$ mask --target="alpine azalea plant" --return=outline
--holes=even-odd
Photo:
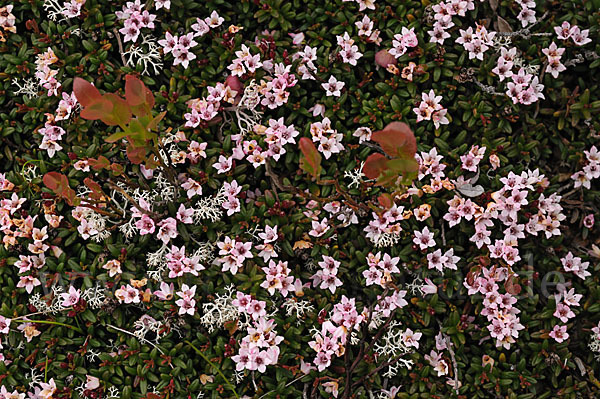
[[[567,2],[443,0],[397,2],[382,0],[258,0],[237,2],[178,0],[129,1],[87,0],[31,0],[0,3],[0,399],[338,398],[343,399],[471,398],[598,398],[600,390],[600,234],[596,222],[600,212],[600,56],[598,0],[575,0]]]

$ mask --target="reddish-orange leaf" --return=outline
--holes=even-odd
[[[126,100],[128,105],[133,106],[140,105],[146,103],[146,88],[144,84],[141,80],[136,77],[132,75],[127,75],[126,78],[125,90],[125,94]]]
[[[303,136],[299,141],[299,146],[303,155],[304,155],[305,165],[304,169],[308,172],[312,174],[313,176],[318,177],[320,170],[321,156],[318,151],[313,142],[309,139]]]
[[[43,180],[44,184],[56,194],[61,197],[65,199],[69,205],[74,205],[76,201],[76,195],[74,190],[70,188],[68,179],[66,175],[55,172],[49,172],[44,175]]]
[[[102,96],[96,87],[95,87],[90,83],[82,78],[76,77],[73,84],[73,90],[78,101],[84,108],[100,100]]]
[[[60,185],[62,180],[60,176],[65,176],[57,172],[49,172],[44,175],[43,179],[43,183],[44,183],[46,187],[53,191],[59,188]]]
[[[89,158],[88,161],[89,165],[95,170],[101,170],[108,167],[110,165],[110,161],[104,156],[102,156],[102,155],[97,158],[99,159]]]
[[[146,148],[144,147],[135,147],[131,144],[127,146],[127,155],[130,161],[135,164],[141,164],[145,159],[146,152]]]
[[[111,111],[101,116],[100,119],[105,123],[110,126],[127,124],[131,120],[132,114],[127,102],[117,95],[113,93],[108,93],[103,96],[103,100],[108,101],[111,105]]]
[[[392,207],[394,203],[392,196],[388,193],[384,193],[380,195],[379,195],[377,199],[380,205],[386,209],[388,209]]]
[[[101,187],[98,183],[93,180],[89,178],[85,178],[84,180],[84,184],[91,190],[90,196],[92,199],[99,200],[102,198],[103,194],[102,188]]]
[[[386,153],[392,157],[409,158],[414,158],[417,148],[416,139],[411,129],[407,124],[400,122],[392,122],[386,126],[383,130],[379,131],[373,133],[371,139],[379,144]]]
[[[112,163],[110,166],[110,167],[112,171],[115,176],[118,176],[124,173],[124,167],[120,164],[116,163]]]
[[[113,109],[113,104],[109,101],[104,98],[100,98],[99,100],[94,102],[83,108],[80,114],[82,118],[90,120],[95,120],[103,118],[105,115],[109,115]]]
[[[377,179],[385,168],[385,165],[388,159],[382,154],[378,153],[374,153],[369,156],[366,160],[363,169],[363,173],[370,179]]]
[[[391,64],[396,65],[397,61],[395,57],[386,50],[384,50],[386,49],[378,51],[375,55],[375,60],[378,65],[384,68],[388,68],[386,67]]]

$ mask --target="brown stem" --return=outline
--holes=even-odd
[[[359,380],[352,384],[352,387],[358,385],[365,380],[382,369],[388,366],[392,365],[396,363],[401,359],[402,355],[400,355],[395,358],[380,365],[366,375],[360,378]]]
[[[118,43],[119,52],[123,63],[123,66],[127,66],[127,63],[125,58],[124,53],[123,45],[121,41],[120,34],[117,29],[118,28],[113,28],[113,33],[114,33]]]
[[[79,206],[91,209],[98,213],[109,217],[116,218],[121,218],[123,215],[118,214],[109,212],[101,209],[95,206],[96,205],[81,203]]]

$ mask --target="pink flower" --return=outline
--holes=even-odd
[[[564,323],[568,322],[569,319],[575,317],[575,315],[568,305],[562,303],[558,303],[556,307],[556,310],[553,315],[558,318]]]
[[[176,238],[178,236],[177,227],[177,223],[175,219],[170,217],[158,223],[159,229],[157,236],[164,244],[167,244],[172,238]]]
[[[186,189],[188,198],[191,198],[196,195],[202,195],[202,187],[200,183],[191,178],[188,178],[186,182],[182,184],[182,188]]]
[[[173,283],[169,284],[165,282],[161,282],[160,289],[161,290],[154,291],[154,295],[155,295],[161,300],[171,300],[173,297],[174,287]]]
[[[0,333],[4,334],[8,334],[10,325],[11,323],[11,319],[7,318],[3,317],[5,316],[0,315]]]
[[[155,6],[156,10],[157,10],[164,7],[166,10],[170,9],[170,0],[156,0],[155,2]]]
[[[205,22],[212,28],[216,28],[218,27],[224,22],[224,18],[220,17],[218,13],[215,11],[213,11],[210,16],[210,17],[205,18]]]
[[[135,223],[135,227],[139,230],[140,234],[141,235],[145,235],[154,233],[155,229],[155,225],[153,219],[148,216],[147,214],[143,214],[140,220],[139,220]]]
[[[115,296],[119,301],[127,304],[132,303],[140,303],[140,299],[139,297],[140,291],[134,287],[129,284],[125,286],[121,286],[121,288],[115,291]]]
[[[316,357],[314,361],[314,363],[317,367],[318,371],[320,372],[326,369],[331,363],[331,356],[329,353],[323,352],[319,352]]]
[[[441,249],[437,249],[436,251],[427,255],[428,264],[428,268],[431,269],[435,268],[436,269],[441,272],[443,268],[444,264],[449,260],[443,255],[442,254]]]
[[[422,232],[416,231],[414,233],[415,237],[413,238],[413,242],[420,247],[421,251],[430,247],[434,247],[436,244],[433,238],[434,234],[429,231],[428,227],[424,227]]]
[[[219,160],[218,162],[213,164],[212,166],[216,169],[217,169],[218,174],[225,173],[232,169],[233,161],[231,157],[228,158],[222,155],[220,155]]]
[[[192,224],[193,222],[194,209],[192,208],[185,208],[184,204],[181,204],[178,209],[177,214],[176,216],[179,221],[185,224]]]
[[[246,309],[253,319],[256,320],[266,315],[266,302],[262,301],[254,300],[252,300]]]
[[[63,301],[61,305],[64,307],[68,307],[77,304],[80,298],[80,290],[77,289],[72,286],[70,286],[68,293],[64,293],[60,294],[61,298]]]
[[[308,235],[310,235],[314,237],[320,237],[326,233],[330,228],[328,224],[327,218],[323,218],[321,222],[316,221],[312,221],[311,224],[312,224],[312,228]]]
[[[210,31],[210,28],[208,24],[203,20],[197,17],[196,21],[197,22],[190,27],[195,31],[194,35],[199,37],[203,36]]]
[[[41,284],[40,280],[32,276],[21,276],[19,281],[16,286],[20,288],[24,287],[27,292],[27,293],[31,294],[32,290],[33,292],[34,287],[41,285]]]
[[[554,338],[556,342],[561,343],[569,338],[569,334],[567,332],[567,326],[562,325],[564,326],[555,325],[553,329],[549,334],[550,337]]]
[[[101,267],[104,269],[108,270],[108,276],[113,277],[124,272],[121,269],[121,262],[115,259],[112,259],[107,262]]]
[[[333,96],[340,97],[341,95],[341,89],[345,86],[345,82],[339,82],[334,76],[330,76],[330,77],[327,83],[323,83],[321,86],[326,90],[326,95],[329,96]]]
[[[588,214],[583,220],[583,224],[586,228],[590,229],[594,227],[595,221],[594,214]]]
[[[425,283],[421,288],[422,292],[426,295],[429,294],[433,294],[437,293],[438,289],[437,285],[434,284],[430,279],[426,278],[425,280],[424,278]]]

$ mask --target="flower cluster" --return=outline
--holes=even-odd
[[[189,50],[198,45],[198,43],[194,40],[195,34],[193,33],[188,33],[179,37],[176,35],[174,36],[167,32],[166,31],[165,38],[158,41],[158,42],[162,47],[165,54],[171,53],[174,58],[174,66],[181,64],[186,70],[189,66],[189,62],[197,58],[195,54]],[[206,120],[213,119],[211,118]]]
[[[231,72],[233,76],[242,76],[247,73],[253,74],[257,69],[262,67],[263,65],[260,59],[260,54],[256,54],[252,55],[251,51],[246,45],[242,44],[241,46],[241,50],[234,52],[237,58],[233,59],[232,64],[227,67]]]
[[[561,262],[565,271],[573,273],[584,281],[588,276],[591,276],[591,274],[588,270],[590,263],[588,262],[583,262],[581,258],[573,255],[570,251],[565,257],[561,258]]]
[[[584,151],[586,158],[586,164],[583,169],[575,173],[571,177],[571,179],[574,180],[574,187],[577,188],[582,186],[590,190],[592,180],[600,177],[600,153],[596,147],[597,146],[592,146],[589,151]]]
[[[252,242],[245,242],[233,240],[229,237],[225,237],[224,241],[218,242],[217,245],[220,250],[218,255],[223,255],[215,260],[217,263],[222,265],[222,272],[230,271],[234,276],[238,271],[243,265],[245,260],[254,257],[251,251],[252,246]]]
[[[543,94],[544,85],[539,83],[539,78],[530,73],[526,72],[524,68],[520,68],[517,74],[513,73],[511,76],[512,81],[507,83],[507,89],[506,93],[512,100],[514,104],[521,103],[519,104],[529,105],[539,100],[546,98]]]
[[[462,44],[464,48],[469,54],[469,59],[473,59],[475,58],[482,61],[484,54],[493,44],[493,40],[495,36],[495,32],[488,32],[485,26],[477,25],[475,31],[470,27],[465,30],[460,29],[460,33],[461,37],[456,40],[457,43]]]
[[[361,58],[364,55],[358,51],[358,46],[354,45],[354,40],[350,38],[347,32],[342,36],[336,36],[338,45],[341,49],[339,53],[342,58],[343,62],[355,66],[357,65],[357,60]]]
[[[478,273],[472,275],[468,277],[474,281],[470,285],[467,280],[463,283],[468,289],[468,295],[479,293],[484,296],[483,302],[484,308],[480,313],[487,317],[489,324],[487,328],[490,332],[490,336],[495,339],[497,347],[503,346],[504,348],[509,349],[511,344],[516,342],[514,338],[518,338],[518,332],[525,328],[520,322],[518,315],[521,311],[512,305],[518,301],[513,295],[507,292],[503,294],[499,292],[499,283],[506,280],[508,282],[509,278],[513,278],[506,267],[493,267],[490,269],[484,268]]]
[[[16,25],[15,27],[16,17],[12,13],[14,6],[11,4],[5,5],[7,6],[0,7],[0,28],[3,28],[0,31],[0,42],[6,41],[3,34],[3,31],[9,32],[16,33]]]
[[[261,105],[266,106],[270,109],[275,109],[287,103],[290,95],[290,93],[287,89],[295,86],[297,82],[295,75],[291,73],[291,65],[285,65],[281,63],[273,64],[270,60],[265,62],[264,69],[273,74],[260,82],[259,92],[263,97],[261,101]],[[269,65],[268,69],[265,65]]]
[[[440,103],[442,96],[436,96],[433,90],[428,93],[422,93],[421,97],[421,101],[418,107],[412,109],[417,116],[417,122],[424,120],[433,120],[435,127],[439,128],[441,124],[449,124],[449,121],[446,116],[447,112],[447,109],[443,107]]]
[[[287,296],[289,292],[295,292],[294,277],[289,275],[290,271],[286,262],[280,261],[276,263],[272,260],[270,260],[268,266],[261,269],[266,273],[266,279],[260,286],[268,291],[270,295],[274,295],[275,290],[279,291],[283,297]]]
[[[337,130],[332,127],[330,119],[326,117],[320,122],[311,123],[310,130],[313,142],[319,143],[318,150],[323,154],[326,159],[330,158],[332,154],[340,153],[344,148],[343,143],[342,145],[343,134],[337,132]]]
[[[124,35],[124,41],[126,42],[130,41],[136,43],[142,28],[155,29],[154,20],[156,19],[156,15],[150,13],[146,10],[144,10],[140,0],[135,0],[132,2],[127,2],[125,6],[123,6],[122,11],[118,11],[115,13],[118,19],[124,21],[124,27],[119,30],[120,33]]]
[[[380,251],[376,254],[370,253],[367,256],[367,263],[369,268],[362,273],[366,280],[366,287],[375,284],[379,285],[384,288],[391,279],[391,273],[401,273],[397,265],[401,261],[399,257],[392,257],[388,254],[381,255]]]
[[[477,172],[479,164],[484,157],[485,156],[486,148],[485,146],[479,147],[477,144],[471,147],[468,153],[460,156],[460,159],[462,164],[461,166],[464,170],[472,172]]]
[[[548,60],[548,64],[545,71],[551,74],[555,78],[557,78],[559,73],[567,69],[560,61],[561,57],[565,50],[564,48],[558,48],[554,42],[547,48],[541,50],[547,56]]]
[[[414,31],[414,28],[410,28],[402,27],[401,33],[394,35],[394,40],[392,41],[393,47],[388,52],[396,58],[399,58],[407,52],[409,48],[418,47],[418,39]]]
[[[179,306],[179,314],[181,315],[188,314],[192,317],[195,313],[195,308],[196,302],[194,298],[196,294],[196,290],[197,286],[193,284],[191,288],[186,284],[182,284],[181,291],[177,291],[176,295],[180,298],[174,303]]]
[[[68,120],[73,112],[78,106],[78,102],[74,93],[68,94],[64,92],[62,94],[62,98],[59,102],[58,106],[55,112],[54,121]]]
[[[342,282],[337,276],[339,270],[340,262],[329,256],[323,256],[323,260],[317,263],[322,268],[319,270],[311,277],[313,281],[313,287],[318,287],[323,290],[328,289],[330,290],[332,294],[335,293],[336,289],[342,285]]]
[[[322,323],[320,332],[318,329],[314,334],[312,339],[315,339],[307,344],[317,353],[314,360],[314,363],[320,372],[324,370],[331,364],[332,359],[336,356],[342,356],[345,352],[345,345],[348,333],[346,328],[341,325],[336,325],[331,321],[329,320]]]
[[[60,82],[56,79],[59,70],[49,68],[51,65],[57,63],[59,60],[52,49],[48,48],[44,53],[38,54],[36,61],[36,71],[35,75],[39,82],[39,84],[48,90],[47,95],[50,96],[54,96],[58,94],[58,90],[61,86]]]
[[[575,289],[573,288],[567,290],[566,286],[562,284],[558,284],[557,287],[559,291],[555,296],[556,309],[553,315],[563,323],[566,323],[577,315],[570,308],[580,306],[581,294],[575,294]],[[550,335],[553,338],[559,343],[562,342],[568,338],[568,334],[566,332],[566,326],[560,326],[556,325]]]
[[[379,46],[382,40],[379,36],[381,32],[377,29],[374,29],[374,24],[372,20],[367,16],[369,15],[364,15],[362,20],[358,20],[354,23],[358,29],[358,36],[365,37],[367,42],[375,44]]]
[[[53,125],[46,123],[44,127],[39,129],[38,133],[42,134],[43,138],[39,148],[46,150],[50,158],[54,157],[57,151],[62,150],[62,146],[58,145],[58,141],[62,140],[62,137],[65,133],[64,129],[58,126]]]
[[[264,316],[253,321],[253,326],[249,326],[247,330],[247,335],[241,339],[239,353],[231,358],[236,364],[236,370],[239,371],[247,370],[252,371],[256,370],[261,373],[265,372],[267,366],[277,364],[280,352],[278,345],[285,339],[278,335],[274,329],[274,319],[267,320]]]
[[[394,204],[391,208],[385,211],[381,216],[374,212],[372,214],[373,219],[364,230],[367,234],[366,235],[376,247],[382,246],[386,246],[399,240],[402,229],[400,221],[405,219],[404,211],[404,207],[400,206],[398,207]]]
[[[465,16],[467,11],[475,9],[474,1],[470,0],[465,1],[459,0],[450,0],[446,2],[443,1],[432,6],[433,7],[435,22],[433,26],[433,30],[427,32],[430,36],[430,42],[441,44],[443,44],[446,39],[450,37],[450,34],[446,31],[455,25],[452,21],[452,16]]]
[[[582,30],[576,25],[571,26],[571,25],[568,21],[564,21],[560,26],[555,26],[554,29],[559,39],[564,40],[572,39],[574,43],[578,46],[582,46],[593,41],[589,36],[589,29]]]
[[[187,257],[185,251],[185,245],[180,248],[173,245],[165,256],[167,262],[167,266],[169,270],[169,278],[176,278],[188,273],[198,277],[198,272],[204,270],[205,268],[200,262],[200,256],[195,256]]]
[[[215,11],[213,11],[210,16],[203,19],[199,18],[196,18],[196,22],[190,27],[195,31],[194,36],[199,37],[203,36],[209,32],[211,28],[214,29],[220,27],[224,21],[224,18],[220,17],[220,15]]]
[[[518,0],[517,2],[521,7],[521,11],[517,16],[517,18],[522,24],[523,29],[527,26],[536,22],[535,11],[536,4],[534,0]]]

